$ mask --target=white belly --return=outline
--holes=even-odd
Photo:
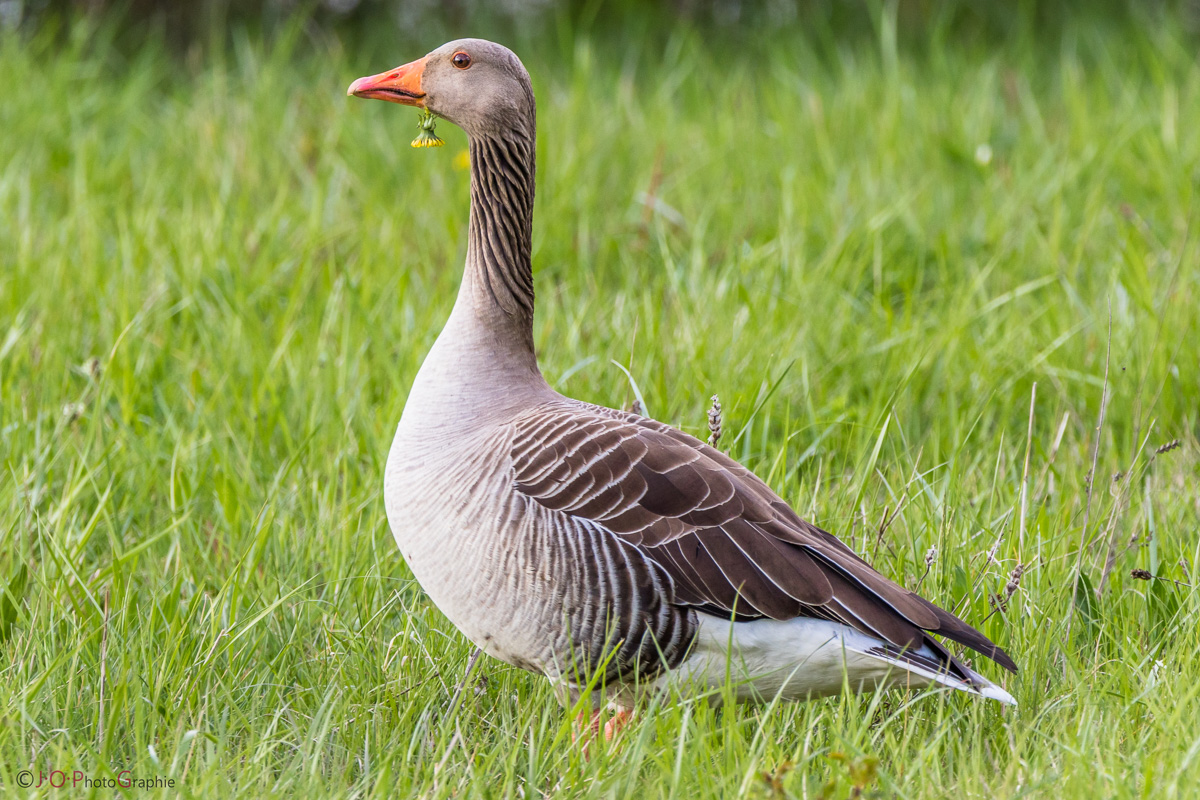
[[[545,583],[537,573],[537,566],[523,557],[531,548],[520,546],[533,531],[533,521],[521,513],[520,504],[512,502],[511,477],[470,464],[471,453],[489,452],[490,443],[468,446],[458,453],[431,450],[415,454],[401,427],[389,455],[384,491],[389,526],[408,566],[433,603],[469,639],[491,656],[533,671],[544,671],[555,640],[544,638],[545,621],[539,615],[544,605],[539,589]],[[510,516],[500,519],[500,509],[506,509]]]
[[[936,683],[1014,704],[1013,698],[1000,687],[989,684],[978,690],[953,677],[893,659],[867,653],[881,641],[839,623],[808,618],[779,621],[765,619],[748,622],[734,622],[700,614],[697,639],[691,656],[677,669],[659,678],[659,686],[677,686],[686,693],[711,692],[712,703],[721,704],[727,681],[735,701],[801,700],[841,693],[845,689],[856,692],[887,686],[923,687]]]

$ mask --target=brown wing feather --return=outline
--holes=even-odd
[[[1006,653],[960,619],[881,575],[834,536],[802,519],[758,477],[726,455],[688,435],[653,420],[567,400],[533,410],[515,424],[511,462],[517,489],[547,508],[594,521],[638,547],[664,569],[675,582],[676,602],[743,618],[767,617],[780,620],[806,616],[835,620],[881,638],[895,647],[914,649],[931,640],[925,633],[933,632],[970,647],[1015,672],[1016,666]],[[948,652],[936,646],[956,672],[962,671]]]

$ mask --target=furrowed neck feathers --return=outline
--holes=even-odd
[[[533,210],[535,186],[535,161],[533,123],[530,119],[528,124],[500,134],[470,136],[470,212],[466,269],[462,292],[468,292],[477,317],[498,332],[513,335],[532,352],[532,324],[534,308],[534,291],[531,260]]]

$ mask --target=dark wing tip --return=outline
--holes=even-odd
[[[1010,672],[1014,674],[1018,673],[1019,669],[1014,660],[1002,649],[996,645],[992,645],[992,653],[982,653],[989,657],[994,661]]]
[[[1018,668],[1014,660],[1002,649],[980,632],[963,621],[953,614],[932,603],[928,604],[939,618],[940,626],[934,633],[963,645],[987,657],[1014,674],[1018,672]]]

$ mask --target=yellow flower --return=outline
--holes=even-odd
[[[470,166],[469,150],[463,149],[456,154],[452,163],[455,169],[460,170],[467,170]]]
[[[411,142],[411,146],[415,148],[434,147],[438,147],[443,145],[445,142],[430,131],[422,129],[416,138]]]
[[[419,133],[416,138],[412,141],[411,146],[415,148],[426,147],[436,147],[444,144],[443,140],[436,136],[434,132],[436,121],[436,117],[426,109],[423,109],[419,117],[418,124]]]

